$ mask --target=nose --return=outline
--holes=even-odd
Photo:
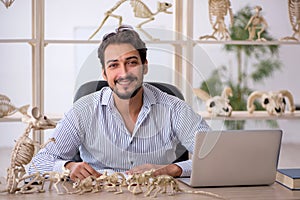
[[[279,113],[281,112],[281,108],[275,108],[275,110],[278,114]]]
[[[128,70],[125,64],[126,63],[120,63],[119,70],[120,77],[121,76],[127,74]]]

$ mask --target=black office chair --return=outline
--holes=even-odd
[[[102,80],[98,80],[96,81],[92,81],[85,83],[81,86],[79,88],[75,94],[75,96],[73,102],[75,102],[80,98],[91,93],[98,91],[102,88],[108,85],[107,81]],[[184,98],[182,94],[178,89],[178,88],[173,85],[167,83],[153,82],[146,82],[169,94],[177,97],[182,100],[184,100]],[[184,146],[183,146],[179,143],[176,148],[176,157],[177,159],[173,162],[178,162],[188,160],[189,156],[188,152]],[[75,157],[74,160],[79,161],[81,160],[79,155]]]

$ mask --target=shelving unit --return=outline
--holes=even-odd
[[[299,120],[300,118],[300,111],[296,111],[292,113],[288,112],[287,112],[280,116],[272,115],[272,116],[266,113],[268,112],[264,111],[254,111],[254,113],[250,114],[248,112],[244,111],[233,111],[231,117],[213,116],[207,112],[199,112],[199,113],[204,119],[209,120]],[[17,113],[14,114],[14,115],[2,118],[0,118],[0,123],[3,122],[21,122],[21,114]],[[47,114],[47,117],[55,121],[59,121],[62,117],[64,115],[60,114]]]
[[[195,45],[223,45],[227,44],[244,45],[300,45],[300,42],[288,41],[268,41],[264,42],[252,41],[223,41],[201,40],[195,39],[193,33],[193,24],[194,12],[193,10],[194,0],[183,1],[181,0],[173,0],[174,11],[173,14],[174,31],[192,39],[184,39],[179,36],[174,38],[174,40],[162,40],[156,41],[146,40],[146,44],[168,44],[173,46],[174,50],[174,56],[173,60],[174,66],[174,84],[183,91],[188,102],[192,102],[192,95],[189,91],[188,85],[193,85],[193,71],[191,66],[193,62],[193,49]],[[57,39],[49,39],[45,38],[44,16],[45,14],[45,0],[31,0],[32,4],[32,38],[26,39],[0,39],[0,44],[27,44],[31,46],[32,50],[32,100],[31,105],[38,106],[43,113],[44,111],[45,102],[44,95],[45,88],[44,81],[44,65],[45,49],[50,45],[54,45],[58,44],[62,45],[77,44],[99,44],[101,40],[79,40]],[[234,111],[231,117],[211,117],[211,115],[205,112],[199,113],[206,119],[246,120],[264,119],[265,120],[300,120],[300,111],[297,111],[292,114],[287,113],[280,117],[270,116],[264,112],[257,111],[252,114],[249,114],[245,111]],[[0,118],[0,122],[21,122],[21,116],[17,114],[10,117]],[[62,114],[50,114],[46,113],[47,116],[56,121],[62,118]],[[42,142],[43,138],[43,132],[38,132],[33,135],[35,140]],[[183,83],[182,77],[184,77],[188,84]],[[182,57],[176,56],[177,55],[183,55]]]

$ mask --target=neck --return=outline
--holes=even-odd
[[[115,105],[118,110],[124,119],[125,118],[130,117],[135,123],[142,106],[143,102],[143,88],[141,88],[134,97],[124,100],[125,99],[121,99],[116,95],[114,93],[114,97]]]

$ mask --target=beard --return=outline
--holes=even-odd
[[[120,78],[116,80],[115,81],[115,89],[111,88],[116,95],[121,99],[126,100],[134,97],[142,87],[142,82],[138,82],[138,78],[133,76],[129,75],[123,78]],[[131,87],[135,87],[132,89],[130,89],[130,87],[133,83],[137,83]],[[119,89],[118,89],[117,85],[119,85],[123,88]],[[128,84],[129,86],[123,86],[124,84]],[[124,90],[124,92],[123,92],[119,90]]]

